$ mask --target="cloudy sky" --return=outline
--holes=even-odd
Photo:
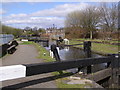
[[[76,1],[72,2],[54,2],[54,0],[50,2],[48,1],[50,0],[44,0],[44,2],[40,1],[41,2],[33,2],[33,0],[29,0],[21,2],[19,2],[15,0],[14,2],[10,2],[10,0],[5,0],[0,6],[0,14],[2,17],[0,18],[3,24],[14,27],[19,28],[25,28],[26,26],[33,27],[31,28],[36,27],[43,28],[52,27],[53,24],[59,28],[60,27],[64,27],[64,22],[66,15],[72,11],[77,10],[85,9],[87,6],[92,5],[96,5],[99,3],[97,2],[83,2],[82,0],[78,2]],[[96,0],[92,0],[90,1],[94,1]]]

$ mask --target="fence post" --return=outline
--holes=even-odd
[[[85,41],[83,44],[84,51],[88,59],[89,58],[91,57],[91,41]],[[91,65],[89,66],[87,66],[87,74],[91,73]],[[79,72],[81,68],[84,68],[82,67],[78,67],[78,72]]]
[[[84,44],[84,51],[88,59],[89,58],[91,57],[91,41],[85,41]],[[87,67],[87,74],[91,73],[91,65]]]
[[[55,44],[54,44],[52,45],[51,46],[51,51],[52,51],[54,56],[56,60],[56,61],[60,62],[61,60],[59,55],[58,52],[57,48]],[[61,74],[63,74],[63,72],[61,71],[57,71]]]
[[[111,76],[111,87],[114,88],[118,88],[119,84],[119,75],[118,74],[120,61],[119,63],[119,54],[112,54],[113,61],[112,59],[111,63],[111,67],[112,71]]]
[[[46,46],[49,47],[49,40],[46,41]]]

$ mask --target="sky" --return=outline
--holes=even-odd
[[[18,0],[17,1],[15,0],[9,1],[11,0],[4,0],[0,5],[0,17],[1,15],[0,21],[2,21],[2,24],[18,28],[22,28],[23,29],[28,26],[29,27],[34,28],[32,27],[44,28],[48,28],[53,26],[53,23],[56,27],[61,28],[59,27],[64,27],[64,23],[66,15],[71,12],[76,10],[80,10],[84,9],[90,5],[96,5],[101,2],[95,2],[95,0],[88,0],[85,2],[82,0],[78,2],[77,0],[75,1],[70,0],[65,2],[65,0],[63,1],[58,0],[56,3],[55,0],[43,0],[34,2],[36,1],[34,0],[21,0],[21,2]],[[118,0],[114,1],[117,2],[117,1]]]

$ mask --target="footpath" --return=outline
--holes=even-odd
[[[23,78],[16,79],[3,81],[2,83],[2,87],[10,86],[8,87],[12,88],[16,88],[18,89],[25,88],[57,88],[55,81],[50,78],[48,78],[52,76],[51,73],[46,73],[48,74],[43,74],[31,76]],[[10,55],[6,55],[6,56],[2,58],[2,65],[0,65],[1,66],[8,66],[12,65],[25,64],[41,63],[44,61],[41,59],[39,59],[37,58],[38,54],[37,49],[33,46],[35,45],[20,45],[16,48],[18,49],[15,51],[16,52]]]

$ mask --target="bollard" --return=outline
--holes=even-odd
[[[84,44],[84,51],[88,59],[89,58],[91,57],[91,41],[85,41]],[[87,67],[87,74],[91,73],[92,72],[91,69],[91,65]]]
[[[53,58],[53,53],[50,49],[49,53],[50,51],[50,55],[53,59],[54,57]]]

